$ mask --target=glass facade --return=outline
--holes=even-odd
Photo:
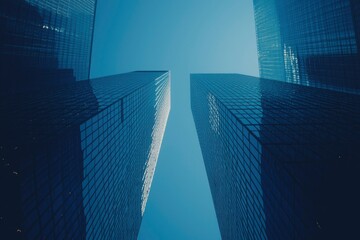
[[[260,77],[293,83],[319,87],[355,93],[360,93],[360,4],[359,0],[304,0],[300,1],[294,0],[253,0],[255,16],[259,61]]]
[[[134,72],[50,87],[35,94],[26,92],[9,97],[0,103],[0,111],[2,118],[0,128],[1,190],[0,211],[0,234],[5,239],[136,239],[148,196],[170,108],[170,73],[165,71]]]
[[[231,239],[359,239],[360,235],[358,231],[360,210],[360,191],[358,186],[360,166],[360,99],[358,95],[264,79],[235,74],[191,74],[191,106],[209,182],[222,238]]]
[[[84,80],[89,78],[90,65],[94,19],[96,0],[77,0],[73,1],[63,0],[49,0],[45,1],[31,0],[1,0],[0,6],[0,94],[6,94],[26,91],[36,88],[77,80]]]

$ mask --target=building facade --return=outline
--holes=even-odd
[[[1,182],[0,234],[7,239],[136,239],[144,212],[170,108],[170,73],[165,71],[134,72],[67,84],[40,91],[36,95],[25,92],[1,102],[0,108],[2,119],[0,128]]]
[[[191,106],[209,182],[222,239],[356,239],[360,237],[357,227],[360,223],[358,216],[360,212],[360,192],[357,184],[360,180],[358,173],[360,169],[360,152],[358,148],[360,144],[360,97],[357,95],[252,77],[236,74],[191,74]]]
[[[258,50],[260,77],[288,82],[349,92],[360,93],[360,11],[360,3],[356,0],[319,0],[315,1],[307,0],[302,1],[290,0],[253,0]]]
[[[84,80],[89,79],[91,54],[96,0],[78,0],[74,1],[60,0],[49,0],[45,1],[27,0],[3,0],[0,4],[0,82],[0,94],[6,94],[27,91],[44,87],[50,85],[55,85],[76,80]]]

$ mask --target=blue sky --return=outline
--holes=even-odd
[[[258,76],[258,68],[255,31],[252,0],[151,0],[98,0],[93,47],[91,76],[95,77],[137,70],[171,70],[172,81],[171,90],[171,110],[148,202],[139,235],[139,240],[154,239],[220,239],[220,235],[204,165],[190,108],[190,73],[204,72],[240,73]]]

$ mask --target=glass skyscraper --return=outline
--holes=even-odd
[[[53,87],[39,92],[35,95],[25,92],[1,102],[0,111],[2,118],[0,128],[1,187],[0,214],[0,234],[3,239],[136,239],[146,204],[170,108],[170,74],[164,70],[151,72],[133,72]]]
[[[1,0],[0,5],[0,159],[0,239],[136,239],[144,212],[170,108],[170,73],[166,71],[140,71],[89,80],[90,65],[96,0],[49,0],[45,1],[29,0]]]
[[[358,227],[360,223],[360,190],[358,184],[360,180],[360,150],[360,95],[352,94],[235,74],[191,74],[191,105],[222,238],[227,239],[356,239],[360,238]]]
[[[253,0],[256,26],[259,62],[260,77],[294,83],[331,89],[356,93],[360,93],[360,0],[304,0],[300,1],[294,0]]]
[[[94,20],[96,0],[76,0],[72,1],[64,0],[49,0],[45,1],[29,0],[1,0],[0,6],[0,93],[5,94],[21,92],[37,89],[50,85],[56,85],[70,82],[76,80],[84,80],[89,78],[91,54]]]

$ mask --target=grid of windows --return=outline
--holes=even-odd
[[[360,85],[360,70],[359,35],[360,27],[358,14],[360,5],[359,1],[347,0],[318,0],[314,1],[308,0],[301,1],[291,0],[254,0],[254,7],[256,26],[260,73],[261,77],[294,83],[350,92],[359,93]]]
[[[89,78],[91,51],[96,0],[78,0],[74,1],[62,0],[49,0],[45,1],[31,0],[3,0],[0,4],[0,35],[1,87],[7,91],[23,91],[34,85],[55,84],[66,81],[79,80],[84,80]],[[29,80],[29,75],[34,77]]]
[[[0,231],[2,236],[8,236],[10,240],[15,238],[30,239],[136,239],[140,226],[170,108],[170,77],[168,72],[133,72],[86,81],[82,81],[54,88],[49,88],[36,94],[22,94],[1,103],[0,108],[3,117],[1,126],[0,149],[2,163],[1,168],[1,189],[3,197],[0,203]]]
[[[169,110],[170,89],[168,80],[169,76],[165,74],[160,78],[127,95],[101,113],[91,118],[81,125],[82,143],[82,148],[84,152],[84,177],[83,186],[84,206],[87,223],[86,230],[88,239],[136,239],[145,207],[160,147],[157,142],[161,143]],[[103,85],[95,85],[103,91]],[[111,86],[120,82],[110,82]],[[113,92],[114,86],[108,89]],[[146,76],[146,72],[138,74]],[[150,171],[149,166],[154,167]],[[151,157],[155,154],[155,158]]]
[[[286,83],[233,74],[191,74],[191,105],[208,177],[222,238],[227,239],[332,239],[346,238],[353,239],[360,237],[356,227],[360,224],[358,217],[360,213],[360,193],[357,187],[360,155],[358,148],[360,144],[360,97],[356,95]]]

